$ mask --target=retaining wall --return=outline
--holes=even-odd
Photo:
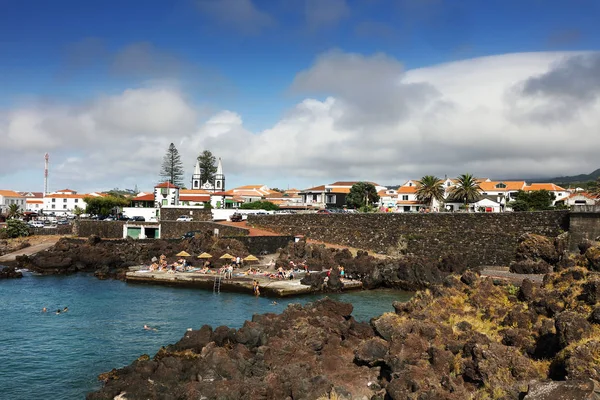
[[[506,213],[442,213],[420,214],[405,213],[391,214],[282,214],[258,216],[249,216],[248,221],[251,225],[264,228],[291,236],[301,234],[310,239],[393,255],[409,253],[431,257],[438,257],[452,253],[456,254],[463,258],[468,266],[493,265],[506,265],[513,260],[519,236],[525,233],[534,233],[554,237],[569,229],[569,211],[550,211],[548,212]]]

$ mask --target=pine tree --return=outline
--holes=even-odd
[[[216,161],[216,157],[208,150],[204,150],[198,157],[197,159],[199,163],[201,174],[200,179],[201,183],[207,182],[214,183],[215,175],[217,171]]]
[[[183,184],[183,179],[184,173],[182,163],[178,151],[172,142],[171,143],[164,157],[163,162],[161,167],[160,176],[163,181],[168,181],[173,184],[182,188]]]

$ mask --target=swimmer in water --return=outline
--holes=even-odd
[[[152,327],[147,326],[149,325],[144,325],[143,329],[146,330],[157,331],[157,329]]]
[[[47,309],[48,308],[44,307],[43,306],[42,313],[46,313],[47,311]]]
[[[61,312],[67,312],[68,311],[68,307],[64,307],[63,311]]]
[[[61,313],[61,311],[59,308],[56,312],[56,316],[57,315]]]
[[[275,301],[274,301],[270,304],[272,305],[276,305],[279,304]]]

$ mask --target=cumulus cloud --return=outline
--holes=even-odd
[[[516,87],[521,97],[523,107],[525,102],[529,107],[528,113],[535,119],[546,120],[573,118],[583,109],[594,107],[600,95],[600,53],[588,53],[565,58],[552,65],[549,71],[542,74],[530,77]]]
[[[138,185],[147,189],[156,181],[161,160],[169,143],[173,141],[180,151],[189,179],[196,155],[205,148],[222,158],[229,185],[255,183],[304,187],[345,179],[364,179],[391,184],[429,174],[454,176],[467,172],[494,178],[549,176],[588,172],[597,168],[597,149],[600,145],[600,106],[597,95],[596,53],[522,53],[480,58],[406,71],[398,60],[382,54],[368,56],[338,52],[325,53],[295,77],[290,90],[306,96],[271,127],[257,132],[250,131],[244,125],[243,116],[229,109],[206,116],[180,89],[170,87],[151,87],[132,89],[77,105],[34,105],[6,110],[0,113],[0,137],[6,138],[7,162],[0,164],[0,174],[10,178],[42,160],[45,150],[52,154],[51,182],[87,190]],[[578,109],[577,113],[544,120],[530,116],[539,104],[551,103],[571,102]]]
[[[410,117],[412,111],[431,103],[439,94],[429,83],[403,83],[404,72],[402,63],[384,54],[365,57],[359,54],[352,54],[335,51],[320,56],[312,67],[299,73],[293,82],[292,90],[299,93],[312,93],[333,95],[338,101],[334,103],[335,110],[331,111],[340,115],[335,122],[342,127],[364,127],[391,124]]]

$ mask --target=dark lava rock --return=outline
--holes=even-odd
[[[378,382],[379,367],[360,366],[355,363],[355,349],[363,349],[362,354],[374,362],[385,358],[385,341],[378,339],[369,346],[361,345],[375,338],[368,325],[357,323],[350,315],[353,306],[326,299],[305,306],[291,305],[280,315],[270,314],[256,316],[237,331],[226,327],[219,327],[213,331],[206,325],[198,331],[188,331],[178,343],[160,350],[153,359],[141,359],[126,367],[102,376],[106,383],[101,390],[87,395],[87,399],[112,399],[120,394],[127,399],[258,399],[315,399],[334,395],[338,398],[370,398],[373,394],[372,386]]]
[[[556,264],[559,260],[559,254],[556,250],[554,240],[544,236],[535,234],[525,234],[518,238],[519,242],[517,248],[515,259],[517,261],[531,260],[532,261],[544,261],[549,264]]]
[[[16,267],[6,267],[0,266],[0,279],[5,279],[22,278],[23,274],[19,271],[16,270]]]
[[[542,260],[535,260],[525,259],[527,260],[515,261],[510,263],[510,272],[520,274],[545,274],[551,272],[551,267],[546,261]]]
[[[519,289],[517,296],[520,301],[524,301],[526,302],[530,301],[534,299],[534,287],[533,282],[529,279],[524,279]]]
[[[554,381],[542,382],[537,382],[529,386],[527,393],[522,400],[600,400],[600,383],[595,380],[588,380],[586,381],[566,381],[558,382]]]
[[[574,343],[589,335],[591,330],[591,326],[587,320],[581,315],[575,312],[569,311],[565,311],[558,315],[555,320],[555,326],[561,348],[566,348],[569,344]]]

